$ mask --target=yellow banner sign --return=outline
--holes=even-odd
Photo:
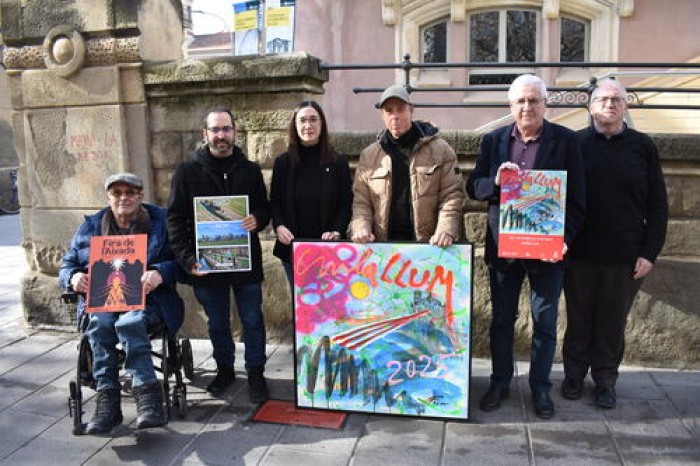
[[[279,8],[273,8],[265,10],[265,27],[285,27],[291,25],[291,14],[294,8],[290,7],[281,7]]]
[[[236,32],[257,29],[257,10],[250,10],[234,14],[234,31]]]

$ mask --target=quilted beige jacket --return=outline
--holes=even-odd
[[[458,241],[462,236],[462,210],[465,199],[464,182],[459,171],[455,152],[438,134],[421,137],[410,157],[410,180],[415,236],[419,242],[427,242],[434,233],[446,232]],[[391,180],[391,158],[376,141],[361,152],[353,183],[353,201],[351,231],[355,232],[365,228],[373,233],[377,241],[387,241],[388,234],[392,187]]]

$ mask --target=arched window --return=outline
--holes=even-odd
[[[538,32],[540,20],[540,12],[528,10],[498,10],[472,13],[469,18],[469,62],[536,62],[538,54]],[[528,70],[513,70],[486,69],[470,71],[469,84],[508,84],[519,74]]]
[[[443,63],[447,61],[447,19],[443,19],[439,21],[423,28],[421,32],[421,46],[422,54],[421,58],[423,63]]]
[[[561,18],[560,45],[560,62],[579,62],[588,60],[589,28],[588,22],[573,17],[563,16]]]

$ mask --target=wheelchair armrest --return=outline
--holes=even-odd
[[[61,298],[64,303],[68,304],[72,304],[77,303],[78,299],[78,293],[74,291],[72,287],[70,286],[64,290],[61,294]]]

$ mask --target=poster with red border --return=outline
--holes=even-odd
[[[527,170],[509,171],[504,170],[501,174],[501,190],[498,247],[498,257],[549,260],[561,260],[564,240],[565,222],[566,190],[567,171],[543,170]]]
[[[89,284],[86,312],[125,312],[135,310],[143,310],[145,306],[145,292],[141,282],[141,278],[146,270],[147,246],[147,235],[143,234],[135,235],[97,236],[91,237],[90,246],[89,269]]]

